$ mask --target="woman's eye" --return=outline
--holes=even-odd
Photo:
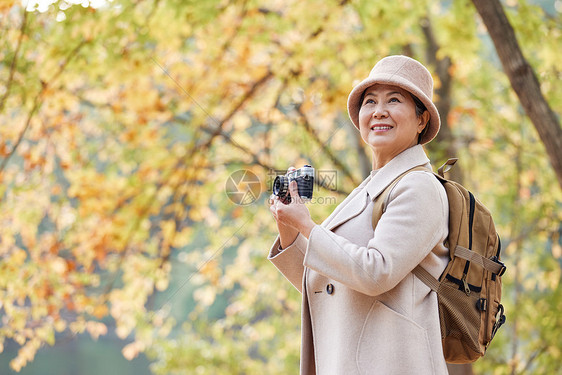
[[[364,103],[364,105],[366,104],[370,104],[374,103],[374,100],[372,99],[366,99]]]
[[[391,102],[399,102],[401,101],[397,98],[392,98],[388,101]]]

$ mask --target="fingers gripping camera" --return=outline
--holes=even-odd
[[[289,172],[285,175],[276,177],[273,184],[273,194],[278,197],[283,203],[287,204],[291,202],[291,197],[289,191],[289,185],[292,180],[296,181],[299,195],[302,199],[308,200],[312,199],[314,180],[314,168],[309,165],[304,165],[302,168]]]

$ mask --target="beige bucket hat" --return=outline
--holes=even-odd
[[[360,101],[365,90],[377,83],[392,85],[397,86],[409,92],[418,98],[426,107],[430,114],[430,119],[426,130],[420,140],[420,144],[425,144],[431,141],[436,135],[440,128],[440,117],[437,109],[432,100],[433,92],[433,79],[429,71],[419,62],[409,57],[401,55],[396,55],[383,58],[372,69],[368,77],[353,88],[348,98],[348,113],[354,125],[359,129],[359,112],[361,104]]]

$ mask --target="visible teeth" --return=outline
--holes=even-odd
[[[374,126],[370,129],[375,130],[388,130],[392,128],[389,126]]]

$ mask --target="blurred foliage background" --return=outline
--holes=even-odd
[[[427,150],[435,166],[456,155],[462,164],[455,175],[492,210],[501,236],[508,270],[504,278],[504,299],[508,318],[485,356],[473,366],[476,374],[561,374],[562,352],[562,193],[538,136],[511,89],[483,24],[469,0],[407,0],[396,2],[361,0],[123,0],[18,2],[2,0],[0,10],[0,372],[28,374],[297,374],[300,334],[300,296],[265,258],[277,230],[266,204],[274,172],[309,163],[319,170],[335,172],[337,184],[319,186],[309,207],[315,222],[321,222],[370,171],[370,155],[346,114],[346,96],[379,59],[389,54],[407,54],[423,62],[434,74],[437,101],[444,123],[441,135]],[[562,0],[506,0],[503,4],[524,53],[538,76],[544,96],[556,113],[561,114]],[[248,170],[259,177],[261,194],[249,204],[235,204],[225,189],[232,173]],[[235,181],[236,189],[247,191],[247,182]]]

